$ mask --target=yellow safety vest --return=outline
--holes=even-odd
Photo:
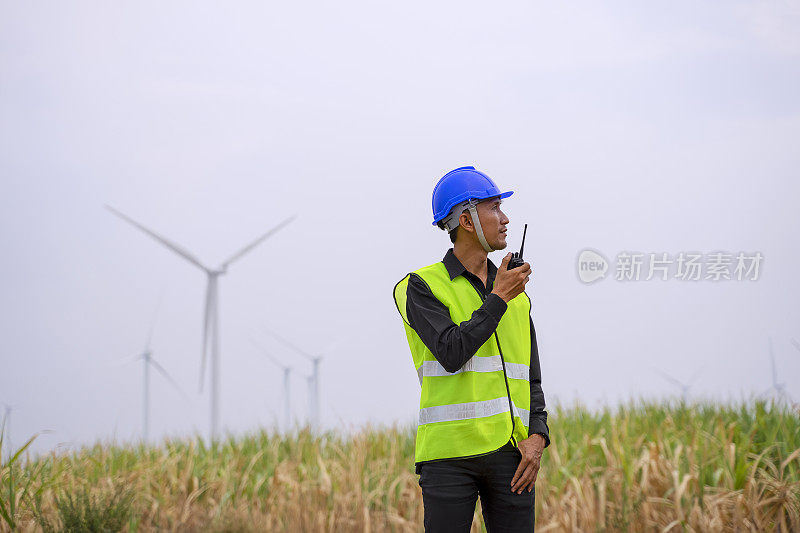
[[[420,379],[421,393],[415,456],[415,462],[479,455],[497,450],[511,439],[517,442],[528,437],[530,398],[529,368],[531,349],[529,320],[532,302],[524,292],[510,302],[495,332],[461,368],[453,373],[447,372],[409,324],[406,312],[408,274],[394,287],[394,299],[403,321],[414,364]],[[480,294],[463,275],[451,280],[444,263],[439,262],[414,271],[428,286],[435,297],[447,307],[455,325],[467,320],[484,303]]]

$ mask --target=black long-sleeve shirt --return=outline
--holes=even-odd
[[[471,283],[482,297],[483,303],[472,315],[470,319],[459,324],[452,322],[448,308],[434,296],[425,282],[417,274],[410,274],[407,290],[406,312],[409,324],[447,372],[453,372],[462,367],[493,334],[507,308],[506,301],[491,292],[498,268],[489,260],[486,285],[475,275],[468,271],[450,248],[442,260],[452,281],[460,274]],[[530,318],[531,351],[529,380],[530,384],[530,414],[528,434],[541,434],[545,440],[545,448],[550,444],[544,396],[541,385],[541,373],[536,335],[533,323]]]

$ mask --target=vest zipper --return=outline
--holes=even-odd
[[[514,408],[510,393],[510,391],[504,358],[496,330],[493,333],[496,341],[503,369],[504,378],[509,406],[509,410],[512,426],[510,439],[515,447],[519,447],[514,437],[515,422],[514,415]],[[473,286],[481,299],[482,302],[486,302],[484,296]]]

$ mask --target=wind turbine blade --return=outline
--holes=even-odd
[[[348,341],[354,336],[348,335],[335,340],[328,344],[321,352],[326,355],[334,350],[343,344]]]
[[[107,364],[112,365],[115,367],[119,367],[127,365],[143,358],[144,353],[140,353],[135,355],[123,357],[117,359],[112,363]]]
[[[661,375],[664,379],[668,381],[672,384],[680,388],[682,388],[686,386],[681,382],[669,375],[661,371],[657,370],[656,372]]]
[[[318,358],[314,356],[297,347],[297,346],[268,329],[265,328],[266,331],[277,340],[288,347],[304,357],[305,357],[311,361],[313,361]]]
[[[175,381],[158,362],[151,358],[150,362],[175,389],[180,393],[183,398],[188,400],[186,395],[181,388]]]
[[[223,271],[230,264],[254,248],[263,241],[278,231],[296,218],[296,214],[291,216],[274,227],[257,239],[232,256],[222,264]]]
[[[198,259],[187,250],[181,246],[172,242],[167,239],[135,221],[117,210],[106,204],[106,208],[146,233],[166,246],[203,270],[208,271],[209,269],[202,264]]]
[[[284,365],[276,358],[272,355],[260,344],[251,338],[251,341],[268,359],[281,368],[286,368],[286,365]]]
[[[800,341],[799,343],[796,339],[792,338],[791,341],[794,347],[799,351],[800,351]]]
[[[209,277],[207,286],[203,333],[203,340],[201,358],[201,366],[199,388],[199,390],[202,394],[203,390],[204,378],[208,347],[209,329],[214,296],[212,292],[212,288],[213,280]]]

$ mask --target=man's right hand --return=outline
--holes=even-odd
[[[526,261],[522,266],[509,270],[507,268],[513,253],[508,253],[503,259],[495,277],[492,293],[497,294],[507,303],[523,292],[532,272],[530,265]]]

